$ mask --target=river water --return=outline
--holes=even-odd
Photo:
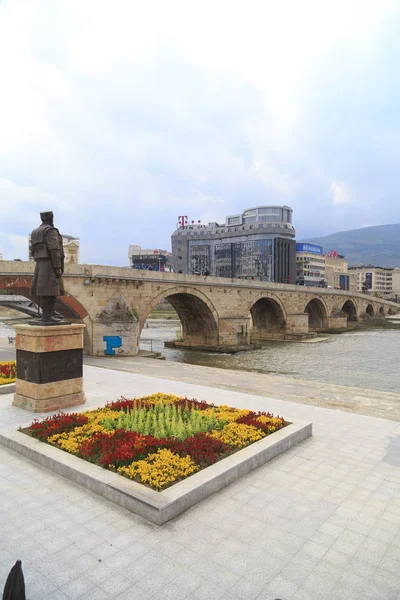
[[[162,352],[166,360],[237,370],[253,371],[263,373],[286,375],[303,380],[311,380],[355,387],[393,392],[400,392],[400,374],[399,363],[400,329],[380,329],[350,332],[338,335],[324,335],[328,340],[317,343],[265,342],[262,349],[234,354],[221,354],[164,348],[164,340],[175,340],[180,330],[179,326],[168,324],[159,324],[148,320],[148,328],[143,329],[140,348]]]
[[[273,374],[285,375],[304,380],[317,381],[348,386],[392,392],[400,392],[400,374],[399,363],[400,329],[380,329],[350,332],[338,335],[323,336],[328,340],[316,343],[265,342],[262,349],[234,354],[221,354],[164,348],[164,341],[176,339],[180,332],[180,326],[174,322],[157,322],[149,319],[140,339],[140,349],[158,351],[165,356],[166,360],[227,369],[251,371]],[[3,322],[0,318],[0,340],[6,341],[8,336],[14,334],[12,324]]]

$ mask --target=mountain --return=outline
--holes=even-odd
[[[350,265],[359,264],[381,266],[400,267],[400,224],[386,225],[369,227],[336,233],[326,236],[304,240],[304,242],[314,243],[323,246],[324,252],[335,250],[340,254],[345,255],[348,259]]]

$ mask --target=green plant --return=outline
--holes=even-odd
[[[117,419],[109,418],[105,419],[100,424],[107,430],[115,430],[124,429],[127,431],[133,431],[145,435],[149,435],[159,438],[175,438],[182,441],[187,438],[198,433],[204,433],[214,430],[222,429],[227,422],[216,418],[215,413],[215,408],[211,410],[210,414],[206,414],[202,411],[194,409],[190,410],[187,403],[184,408],[170,404],[159,404],[150,408],[140,405],[135,402],[132,408],[126,411],[121,411]]]

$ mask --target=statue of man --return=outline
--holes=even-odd
[[[56,296],[64,295],[64,290],[62,277],[64,270],[64,254],[62,238],[57,228],[54,227],[54,216],[52,211],[40,212],[42,224],[31,233],[31,238],[32,254],[36,264],[30,291],[30,294],[39,298],[39,304],[42,309],[42,313],[41,322],[48,324],[58,324],[62,317],[56,312],[55,308]]]

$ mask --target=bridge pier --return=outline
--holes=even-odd
[[[347,329],[348,325],[348,320],[347,316],[336,315],[332,315],[328,317],[328,328],[331,329]]]
[[[137,322],[129,323],[119,321],[115,321],[111,323],[106,323],[99,321],[93,321],[92,325],[91,346],[88,350],[89,355],[96,356],[137,356],[139,349],[139,327]]]
[[[246,317],[231,317],[219,318],[218,325],[218,346],[245,346],[250,344],[250,316]]]
[[[308,313],[291,313],[286,315],[286,336],[288,339],[292,336],[307,335],[309,332]]]
[[[130,356],[138,355],[140,331],[139,322],[135,313],[129,305],[125,297],[118,290],[106,303],[101,311],[92,322],[91,341],[91,355],[96,356],[113,356],[117,355]]]

